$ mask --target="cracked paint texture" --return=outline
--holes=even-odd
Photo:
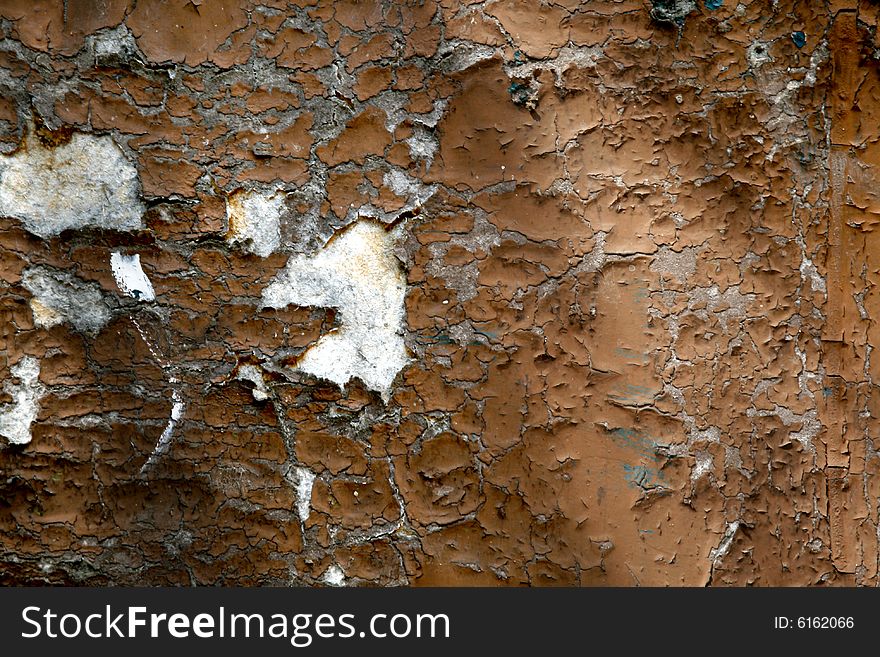
[[[871,352],[880,338],[880,244],[873,243],[880,210],[880,5],[869,0],[697,2],[677,0],[608,0],[603,2],[311,0],[129,1],[90,3],[2,0],[0,8],[0,578],[3,584],[486,585],[877,585],[880,560],[880,359]]]

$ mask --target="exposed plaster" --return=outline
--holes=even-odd
[[[281,218],[285,211],[285,194],[280,191],[264,192],[238,190],[226,199],[226,210],[229,229],[227,239],[230,243],[242,245],[245,250],[261,257],[266,257],[281,248]]]
[[[339,309],[339,326],[323,336],[300,356],[296,369],[344,386],[356,376],[371,389],[380,392],[386,401],[390,396],[392,384],[397,374],[409,360],[403,338],[405,280],[400,264],[394,254],[396,235],[377,222],[362,219],[338,234],[314,256],[292,256],[285,268],[263,291],[263,306],[282,309],[290,305],[330,307]]]
[[[269,398],[269,391],[266,385],[261,369],[251,364],[244,364],[239,367],[236,377],[237,379],[251,382],[255,386],[252,390],[253,398],[257,401],[264,401]]]
[[[172,391],[172,397],[173,401],[169,419],[159,438],[153,451],[141,469],[141,474],[147,473],[170,448],[175,426],[184,415],[185,405],[182,397],[179,391],[176,389]],[[172,384],[177,383],[173,379]]]
[[[327,569],[321,579],[322,582],[331,586],[338,587],[345,585],[345,578],[343,570],[337,564],[331,564]]]
[[[124,231],[142,228],[144,207],[139,195],[140,189],[137,172],[111,137],[75,133],[68,142],[55,147],[48,147],[31,131],[19,150],[8,156],[0,158],[0,214],[20,219],[27,230],[37,236],[47,238],[58,234],[65,230],[92,227]]]
[[[0,435],[7,439],[10,444],[21,445],[27,444],[32,441],[31,427],[39,411],[39,402],[45,391],[45,387],[39,382],[40,368],[39,360],[30,356],[25,356],[9,370],[11,374],[18,382],[8,379],[3,383],[3,390],[12,397],[12,403],[4,406],[0,413]]]
[[[40,327],[50,328],[63,322],[68,322],[78,330],[93,334],[101,330],[111,318],[110,309],[99,286],[82,280],[68,272],[40,266],[28,268],[22,275],[22,284],[33,296],[30,302],[35,324]]]

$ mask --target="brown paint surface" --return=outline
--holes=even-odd
[[[135,232],[83,229],[40,240],[13,217],[0,217],[0,381],[0,412],[15,405],[13,367],[27,355],[39,360],[43,394],[27,445],[0,445],[0,583],[321,585],[334,564],[351,585],[878,585],[880,369],[880,241],[880,80],[877,3],[745,0],[710,11],[701,3],[678,25],[658,22],[649,0],[550,3],[498,0],[486,3],[287,0],[162,2],[0,2],[0,150],[11,155],[35,128],[39,135],[110,134],[138,170],[147,229]],[[357,381],[343,389],[294,370],[300,353],[340,323],[333,308],[263,308],[260,295],[293,254],[312,253],[361,215],[393,223],[404,213],[398,255],[407,277],[405,338],[413,360],[397,377],[389,403]],[[37,266],[66,272],[102,287],[113,318],[94,336],[77,332],[69,322],[36,327],[22,274]],[[228,242],[227,200],[242,190],[286,194],[280,251],[261,259]],[[150,305],[122,297],[114,282],[108,257],[117,250],[138,255],[157,295]],[[140,472],[168,421],[174,389],[187,401],[168,452],[145,475]],[[236,374],[245,363],[259,367],[268,398]],[[308,500],[300,499],[302,471],[316,475]]]

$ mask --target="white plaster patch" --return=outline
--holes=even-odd
[[[35,325],[40,328],[50,328],[62,323],[65,319],[63,315],[56,311],[46,306],[36,298],[32,298],[29,303],[31,308]]]
[[[31,267],[22,274],[22,284],[33,296],[30,302],[35,324],[42,328],[49,328],[66,321],[78,330],[93,334],[97,333],[109,321],[111,314],[100,288],[97,284],[84,281],[66,271],[56,270],[45,267]]]
[[[453,73],[462,71],[491,58],[495,54],[495,50],[487,46],[457,40],[443,43],[437,52],[441,58],[443,70],[448,73]]]
[[[118,252],[112,252],[110,261],[112,271],[118,287],[125,294],[138,300],[151,301],[155,300],[155,294],[151,283],[142,268],[139,255],[128,256]]]
[[[301,522],[305,523],[310,514],[310,502],[314,483],[316,476],[314,472],[304,467],[297,467],[294,472],[296,483],[297,512]]]
[[[321,581],[331,586],[344,586],[344,573],[340,567],[335,564],[331,564],[324,573],[321,578]]]
[[[801,443],[806,451],[815,452],[814,439],[821,433],[822,425],[818,418],[817,412],[814,408],[805,412],[801,418],[802,426],[801,431],[791,433],[791,438]]]
[[[515,61],[505,65],[505,70],[510,78],[514,76],[519,79],[527,79],[535,76],[537,70],[553,70],[557,85],[564,86],[564,76],[571,69],[580,69],[595,68],[600,60],[604,58],[604,53],[601,46],[589,47],[566,46],[561,48],[557,56],[551,60],[528,61]]]
[[[692,288],[688,302],[688,308],[697,315],[705,318],[706,311],[716,314],[722,327],[725,331],[732,320],[747,316],[750,304],[755,301],[756,295],[752,293],[744,294],[740,292],[739,285],[730,285],[722,295],[717,284],[710,287],[698,287]],[[699,306],[704,306],[703,310],[693,310]]]
[[[83,228],[88,226],[126,231],[142,228],[144,207],[138,197],[139,187],[137,172],[111,137],[75,134],[68,143],[52,148],[47,147],[31,132],[18,151],[7,157],[0,157],[0,214],[18,218],[29,232],[43,238],[59,234],[64,230]]]
[[[692,470],[690,478],[692,482],[696,482],[704,476],[712,472],[714,465],[712,455],[708,452],[700,450],[697,450],[695,454],[695,464]]]
[[[185,405],[179,390],[173,390],[172,395],[173,403],[169,419],[151,455],[142,467],[140,472],[143,474],[157,462],[159,458],[167,452],[170,446],[175,426],[183,416],[185,409]],[[171,384],[176,383],[172,378]]]
[[[136,42],[132,34],[125,25],[120,25],[111,29],[104,29],[87,38],[93,52],[96,65],[113,65],[122,60],[135,58],[142,61]]]
[[[12,444],[28,444],[32,440],[31,425],[36,418],[39,408],[39,401],[45,392],[45,387],[39,382],[40,364],[38,359],[30,356],[24,356],[10,371],[13,376],[19,380],[18,385],[9,380],[4,382],[4,391],[12,397],[13,401],[0,414],[0,436],[4,437]]]
[[[811,290],[826,293],[826,283],[824,278],[819,273],[812,260],[803,255],[801,264],[799,269],[803,280],[809,280],[811,285]]]
[[[241,190],[231,195],[226,200],[226,208],[229,231],[227,238],[228,243],[240,243],[248,251],[261,257],[267,257],[281,247],[281,218],[285,210],[285,194],[279,191],[268,193]]]
[[[709,557],[710,561],[713,565],[720,561],[723,557],[727,555],[731,548],[736,534],[741,524],[739,520],[728,523],[724,534],[717,548],[711,548]]]
[[[418,180],[408,175],[400,170],[394,169],[385,173],[383,177],[383,184],[389,188],[396,195],[406,198],[409,205],[416,206],[424,204],[435,192],[437,187],[433,185],[424,185]]]
[[[289,305],[331,307],[340,310],[340,326],[325,334],[302,355],[297,366],[299,370],[334,382],[343,388],[351,378],[357,377],[370,389],[380,392],[384,400],[388,400],[394,378],[409,360],[403,338],[405,276],[393,252],[396,237],[377,222],[361,220],[334,236],[323,249],[313,256],[293,256],[286,267],[263,292],[264,307],[283,308]]]
[[[250,364],[245,364],[239,368],[236,379],[248,381],[254,384],[252,395],[256,401],[265,401],[270,396],[267,388],[260,368]]]
[[[608,233],[601,231],[596,231],[594,239],[595,243],[591,251],[587,253],[583,256],[582,261],[578,266],[578,270],[588,273],[599,271],[605,264],[608,258],[605,248],[606,237]]]

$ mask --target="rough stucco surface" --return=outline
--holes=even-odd
[[[878,585],[880,361],[871,351],[880,338],[880,243],[873,239],[880,217],[880,5],[870,1],[493,0],[474,2],[171,0],[0,0],[0,582],[100,584],[513,585]]]

